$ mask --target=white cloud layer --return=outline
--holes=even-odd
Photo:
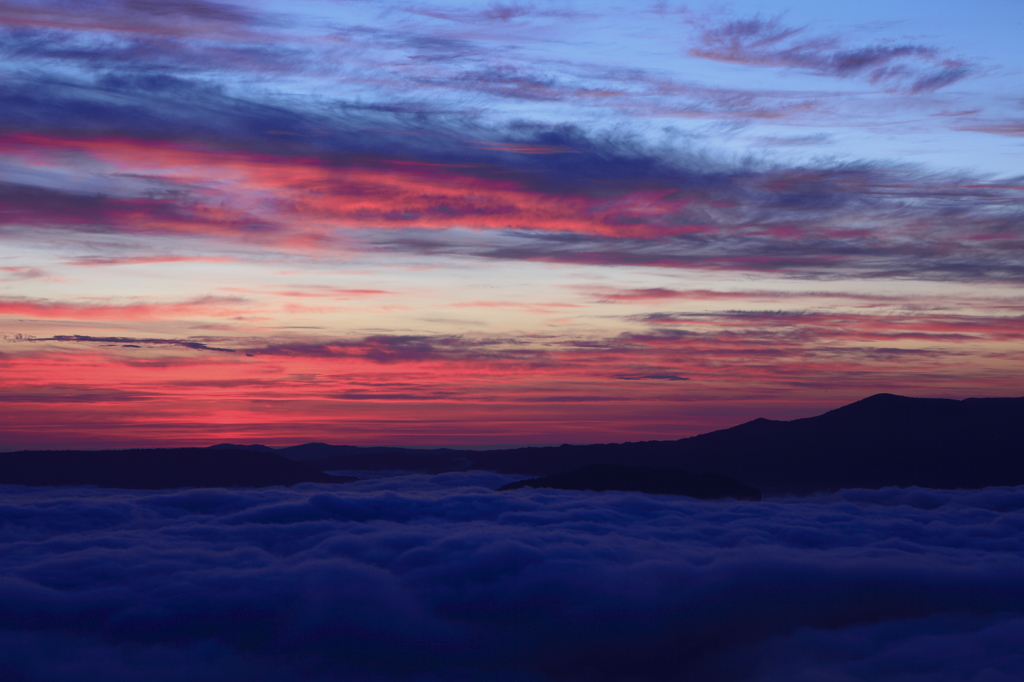
[[[289,489],[141,491],[4,486],[0,511],[0,673],[6,680],[640,680],[685,679],[752,681],[829,680],[998,682],[1020,679],[1024,669],[1019,643],[1024,633],[1024,487],[972,491],[854,490],[810,498],[778,498],[764,502],[703,502],[665,496],[544,490],[492,491],[514,477],[468,471],[437,476],[397,476],[340,487],[308,484]]]

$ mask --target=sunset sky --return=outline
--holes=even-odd
[[[210,444],[224,442],[493,446],[679,438],[757,418],[807,417],[881,391],[923,397],[1022,396],[1024,387],[1024,5],[1020,0],[688,3],[537,2],[526,4],[314,0],[219,2],[196,0],[0,1],[0,449]]]

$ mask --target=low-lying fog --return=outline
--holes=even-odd
[[[0,485],[0,677],[9,680],[277,681],[314,680],[498,681],[691,679],[741,681],[846,680],[917,682],[997,682],[1024,679],[1024,486],[970,491],[848,490],[823,497],[708,502],[668,496],[530,489],[499,493],[493,489],[518,477],[472,471],[439,475],[393,475],[345,485],[303,484],[292,488],[129,491],[84,487],[38,488]]]

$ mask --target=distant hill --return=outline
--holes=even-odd
[[[64,485],[96,485],[102,487],[140,489],[157,489],[187,487],[263,487],[277,485],[288,486],[303,482],[344,483],[358,479],[331,476],[302,463],[289,460],[276,454],[261,451],[199,448],[145,449],[86,451],[25,451],[0,454],[0,483],[39,486]]]
[[[367,447],[344,445],[333,445],[316,442],[311,442],[299,445],[273,448],[259,444],[242,445],[226,443],[209,446],[213,449],[237,449],[272,452],[295,461],[318,461],[336,458],[351,458],[338,461],[373,464],[375,458],[383,457],[386,461],[395,463],[408,462],[412,470],[421,469],[426,461],[433,463],[427,467],[438,472],[467,467],[470,461],[463,456],[468,452],[476,454],[476,451],[459,450],[447,448],[424,449],[387,446],[371,446]],[[372,466],[358,468],[372,469]],[[384,468],[403,468],[393,466]]]
[[[344,482],[320,472],[335,470],[400,470],[436,473],[474,468],[535,477],[563,473],[595,463],[682,469],[692,472],[720,474],[760,489],[765,495],[800,494],[851,487],[918,486],[936,488],[967,488],[1024,484],[1024,398],[925,399],[879,394],[814,417],[789,421],[758,419],[734,427],[679,440],[480,451],[334,445],[315,443],[272,449],[265,446],[223,444],[207,448],[150,450],[29,452],[0,454],[0,482],[45,485],[90,483],[115,487],[236,486],[290,485],[301,481]]]
[[[498,491],[519,489],[523,487],[602,491],[635,491],[656,494],[682,495],[704,500],[731,498],[742,500],[762,500],[760,491],[721,474],[693,474],[677,468],[658,468],[609,464],[592,464],[573,471],[518,481],[501,486]]]
[[[789,421],[758,419],[730,428],[679,440],[514,449],[492,451],[372,449],[350,448],[331,457],[307,462],[321,470],[364,469],[401,469],[434,473],[469,468],[536,476],[555,474],[596,463],[682,468],[689,471],[723,474],[761,489],[766,495],[799,494],[850,487],[919,486],[937,488],[975,488],[987,486],[1024,484],[1024,398],[928,399],[879,394],[814,417]]]

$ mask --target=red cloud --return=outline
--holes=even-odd
[[[647,238],[707,231],[704,227],[683,223],[671,217],[693,199],[678,199],[673,190],[637,191],[598,197],[541,194],[516,181],[484,177],[485,167],[389,160],[355,161],[337,167],[321,159],[272,157],[208,149],[193,145],[122,139],[71,139],[18,134],[0,140],[0,147],[39,164],[70,153],[86,160],[156,177],[181,189],[168,198],[108,198],[82,197],[62,211],[47,194],[36,202],[21,196],[20,220],[31,221],[36,210],[42,219],[69,225],[84,219],[112,223],[128,230],[218,234],[297,243],[314,243],[334,226],[365,228],[446,228],[543,230],[627,238]]]
[[[664,314],[635,318],[644,330],[612,337],[582,338],[376,335],[333,339],[298,337],[278,340],[59,336],[40,340],[12,339],[3,347],[4,386],[0,388],[5,420],[18,424],[61,423],[59,438],[95,438],[93,422],[123,429],[125,439],[165,438],[165,444],[221,441],[234,434],[275,443],[288,438],[402,443],[463,442],[530,442],[532,438],[597,441],[676,437],[761,416],[801,416],[880,391],[953,395],[1018,395],[1024,320],[1018,315],[966,315],[924,310],[916,314],[888,315],[778,311],[720,311],[698,314]],[[131,420],[124,417],[124,402],[132,402]],[[19,425],[10,438],[29,437]],[[444,441],[432,440],[434,434],[447,434]]]

